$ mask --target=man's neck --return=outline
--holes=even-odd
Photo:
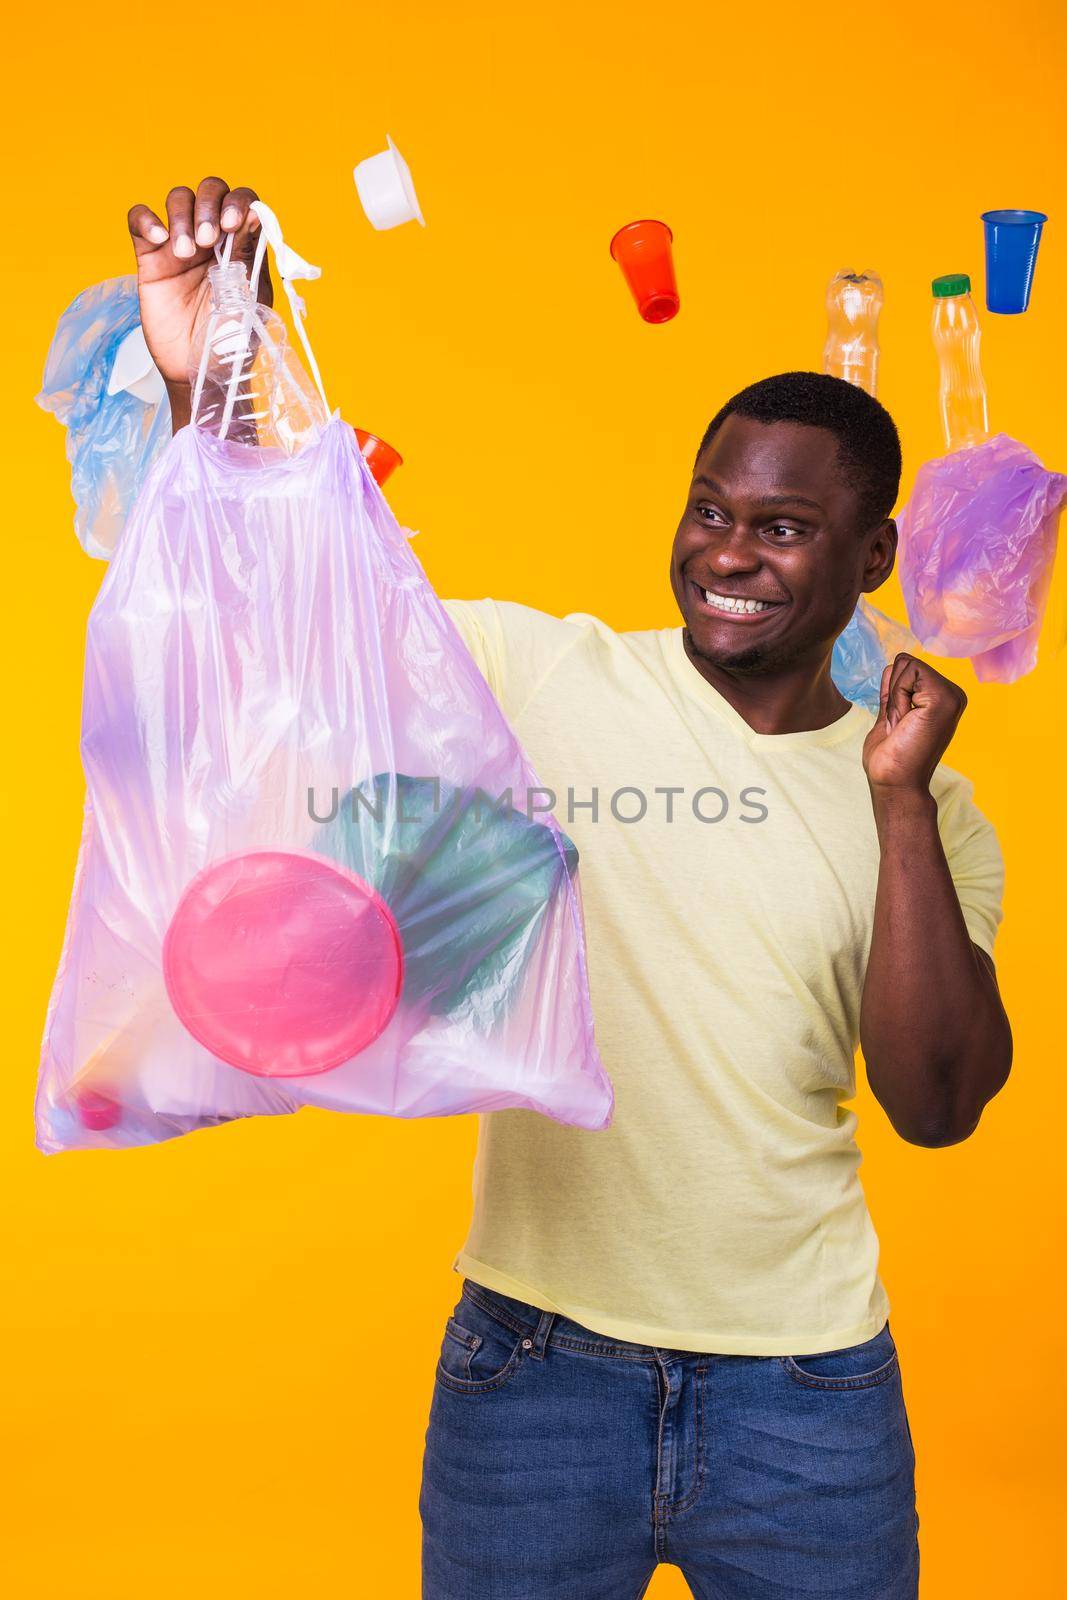
[[[821,663],[797,662],[777,673],[738,673],[694,653],[688,629],[682,629],[685,652],[691,666],[715,688],[754,731],[761,734],[783,734],[818,730],[838,721],[850,708],[850,703],[838,690],[831,677],[829,653]]]

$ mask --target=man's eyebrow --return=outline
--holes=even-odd
[[[761,497],[756,503],[759,505],[769,507],[787,505],[802,505],[821,512],[824,508],[818,501],[795,493],[788,493]]]
[[[794,493],[786,493],[762,496],[755,502],[758,506],[770,508],[786,505],[802,505],[821,512],[825,509],[820,503],[808,497]],[[725,492],[719,482],[704,474],[693,479],[693,485],[704,485],[717,495],[725,496]]]

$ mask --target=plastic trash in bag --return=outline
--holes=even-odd
[[[912,627],[924,646],[938,655],[971,658],[979,680],[1013,682],[1036,665],[1039,635],[1056,553],[1059,514],[1067,495],[1067,477],[1047,471],[1030,449],[1001,433],[984,443],[928,462],[920,469],[912,494],[899,519],[901,538],[901,579]]]
[[[545,910],[562,888],[564,876],[577,870],[578,854],[570,840],[516,809],[507,796],[493,796],[478,788],[461,790],[402,774],[380,774],[345,797],[316,837],[314,846],[370,882],[394,912],[404,951],[406,994],[424,999],[434,1013],[452,1013],[467,1002],[482,1008],[505,1007],[522,982]]]
[[[55,414],[67,430],[67,454],[71,464],[77,537],[90,556],[109,559],[148,469],[171,438],[171,413],[163,382],[147,354],[141,333],[136,278],[130,275],[91,286],[76,297],[60,319],[47,358],[39,406]]]
[[[46,363],[44,387],[36,400],[68,429],[67,452],[72,465],[72,487],[78,506],[75,523],[80,542],[92,557],[109,559],[148,470],[171,436],[171,415],[165,385],[149,353],[141,328],[135,276],[94,284],[79,294],[59,320]],[[298,361],[286,349],[284,385],[263,384],[261,367],[257,380],[260,412],[269,401],[283,422],[283,436],[272,441],[293,449],[300,433],[293,425],[303,413],[305,426],[319,403],[314,388]],[[380,487],[404,462],[399,452],[380,437],[356,427],[359,444]],[[278,331],[276,336],[284,346],[285,327],[265,308],[260,308],[260,317]],[[216,280],[212,309],[217,312],[226,292]],[[269,430],[268,418],[260,416],[258,439],[263,443]],[[215,251],[221,266],[223,251]]]
[[[925,648],[948,657],[970,657],[979,680],[1012,682],[1033,669],[1055,560],[1059,512],[1067,495],[1067,477],[1047,471],[1029,448],[1002,433],[989,437],[987,397],[980,364],[980,330],[967,275],[957,274],[934,279],[933,335],[939,361],[941,415],[948,454],[922,466],[908,503],[899,517],[901,580],[912,628]]]
[[[82,739],[88,798],[71,909],[46,1023],[37,1101],[38,1144],[45,1150],[144,1144],[241,1116],[290,1112],[306,1104],[407,1117],[524,1106],[588,1129],[610,1121],[613,1095],[594,1043],[574,851],[553,820],[523,814],[538,781],[362,459],[353,429],[329,410],[316,368],[314,421],[305,392],[293,424],[278,402],[272,375],[293,375],[270,321],[243,303],[246,346],[221,327],[232,317],[215,297],[195,375],[204,374],[192,425],[179,430],[151,469],[99,591],[88,626]],[[286,250],[272,213],[259,207],[283,280],[308,266]],[[415,801],[438,795],[441,809],[417,816]]]

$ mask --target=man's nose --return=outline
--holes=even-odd
[[[741,571],[752,571],[759,567],[761,560],[758,542],[748,530],[736,526],[710,538],[706,553],[710,567],[719,575],[725,576]]]

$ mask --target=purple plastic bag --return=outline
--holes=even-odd
[[[1036,665],[1039,633],[1055,560],[1059,512],[1067,496],[1067,477],[1047,471],[1029,448],[1000,433],[980,445],[931,460],[920,469],[909,501],[899,517],[901,581],[912,629],[923,646],[937,655],[971,658],[979,680],[1013,682]]]
[[[237,443],[191,424],[178,432],[151,470],[106,575],[89,621],[81,739],[88,796],[71,913],[46,1025],[37,1103],[38,1142],[43,1150],[145,1144],[235,1117],[291,1112],[306,1104],[405,1117],[525,1107],[591,1130],[611,1121],[612,1089],[594,1044],[575,853],[550,816],[530,814],[541,791],[520,747],[362,459],[353,430],[335,414],[298,453]],[[468,809],[441,818],[437,804]]]

